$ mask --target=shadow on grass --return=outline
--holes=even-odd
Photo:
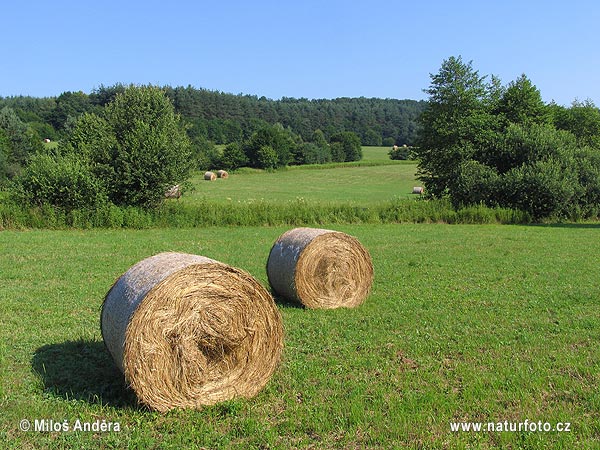
[[[531,224],[531,226],[535,226],[551,228],[557,228],[580,229],[600,229],[600,223],[551,223],[549,224]]]
[[[286,308],[290,308],[303,309],[306,307],[305,306],[297,302],[288,299],[275,293],[272,289],[270,292],[273,297],[276,304],[281,307]]]
[[[44,384],[45,392],[68,400],[72,399],[83,400],[91,403],[111,406],[137,408],[137,402],[134,393],[126,387],[123,375],[115,365],[103,342],[99,341],[79,340],[47,345],[37,349],[32,360],[32,368],[41,378]]]

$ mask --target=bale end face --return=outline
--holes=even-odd
[[[102,333],[107,347],[140,401],[153,409],[164,412],[174,408],[199,408],[236,397],[251,397],[257,394],[269,380],[279,361],[283,345],[283,329],[280,315],[270,294],[246,272],[203,257],[176,253],[163,253],[142,261],[133,267],[117,281],[106,297],[102,312]]]
[[[309,228],[296,228],[285,233],[277,240],[271,250],[267,264],[267,272],[270,284],[276,293],[290,300],[298,302],[309,308],[323,308],[354,307],[362,304],[369,294],[373,279],[373,268],[370,255],[357,239],[344,233],[328,230]]]

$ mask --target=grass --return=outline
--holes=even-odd
[[[189,204],[197,204],[205,201],[234,202],[241,202],[265,200],[271,202],[291,201],[300,198],[313,202],[351,203],[361,205],[368,205],[374,202],[388,201],[395,197],[410,197],[414,184],[415,163],[396,165],[322,168],[318,170],[302,169],[291,169],[272,172],[252,171],[231,174],[228,179],[218,179],[212,182],[204,181],[201,174],[196,174],[192,180],[195,190],[182,197],[181,202]]]
[[[334,228],[355,235],[371,252],[376,273],[372,294],[363,306],[352,310],[310,311],[280,302],[286,336],[283,362],[265,389],[254,399],[232,401],[200,411],[176,411],[163,415],[139,408],[104,348],[98,327],[101,301],[115,278],[140,259],[161,251],[171,250],[202,254],[245,269],[266,285],[265,261],[272,243],[287,227],[260,227],[188,229],[53,231],[0,231],[0,441],[8,448],[304,448],[600,448],[600,311],[599,258],[598,225],[528,226],[412,224],[408,225],[339,225]],[[571,422],[571,432],[451,433],[450,421],[526,421]],[[18,424],[22,418],[73,422],[102,420],[120,423],[121,432],[21,432]]]
[[[230,202],[266,201],[275,203],[295,200],[301,198],[309,202],[327,202],[341,204],[369,205],[394,199],[411,197],[413,186],[420,184],[415,179],[416,161],[393,161],[388,158],[386,147],[363,147],[364,159],[358,162],[308,166],[296,166],[272,172],[248,169],[233,173],[226,179],[209,182],[203,180],[203,173],[196,173],[191,182],[195,189],[187,194],[181,199],[182,203],[195,205],[208,201],[214,201],[226,204]]]

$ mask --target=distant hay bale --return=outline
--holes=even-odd
[[[413,187],[413,189],[412,193],[414,194],[418,194],[420,195],[424,193],[424,188],[420,186],[416,186],[418,187]]]
[[[102,307],[101,320],[102,337],[111,355],[140,401],[153,409],[164,412],[174,408],[199,408],[236,397],[252,397],[265,386],[279,362],[283,345],[283,330],[280,314],[269,292],[246,272],[202,256],[179,253],[160,253],[137,263],[118,279],[107,294]]]
[[[181,188],[180,190],[180,185],[175,185],[168,189],[165,193],[165,198],[180,198],[182,195]]]
[[[276,293],[290,300],[298,302],[309,308],[325,308],[354,307],[363,303],[370,291],[373,279],[373,268],[370,255],[357,239],[344,233],[330,230],[310,228],[295,228],[280,236],[271,249],[267,264],[267,272],[270,285]]]
[[[229,177],[229,175],[227,171],[223,170],[218,170],[217,173],[217,177],[220,178],[224,178],[224,179]]]
[[[208,171],[204,173],[204,180],[208,181],[212,181],[216,180],[217,177],[214,172]]]

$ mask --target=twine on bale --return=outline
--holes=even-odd
[[[153,409],[164,412],[174,408],[199,408],[237,397],[253,397],[267,384],[279,362],[283,345],[283,328],[280,314],[269,292],[246,272],[202,256],[179,253],[161,253],[138,262],[119,278],[107,294],[102,308],[101,325],[104,342],[116,363],[141,402]]]
[[[267,264],[267,272],[270,285],[276,293],[290,300],[300,303],[309,308],[323,308],[354,307],[362,304],[370,292],[373,279],[373,268],[370,255],[357,239],[344,233],[330,230],[310,228],[296,228],[286,232],[277,239],[270,252]]]

